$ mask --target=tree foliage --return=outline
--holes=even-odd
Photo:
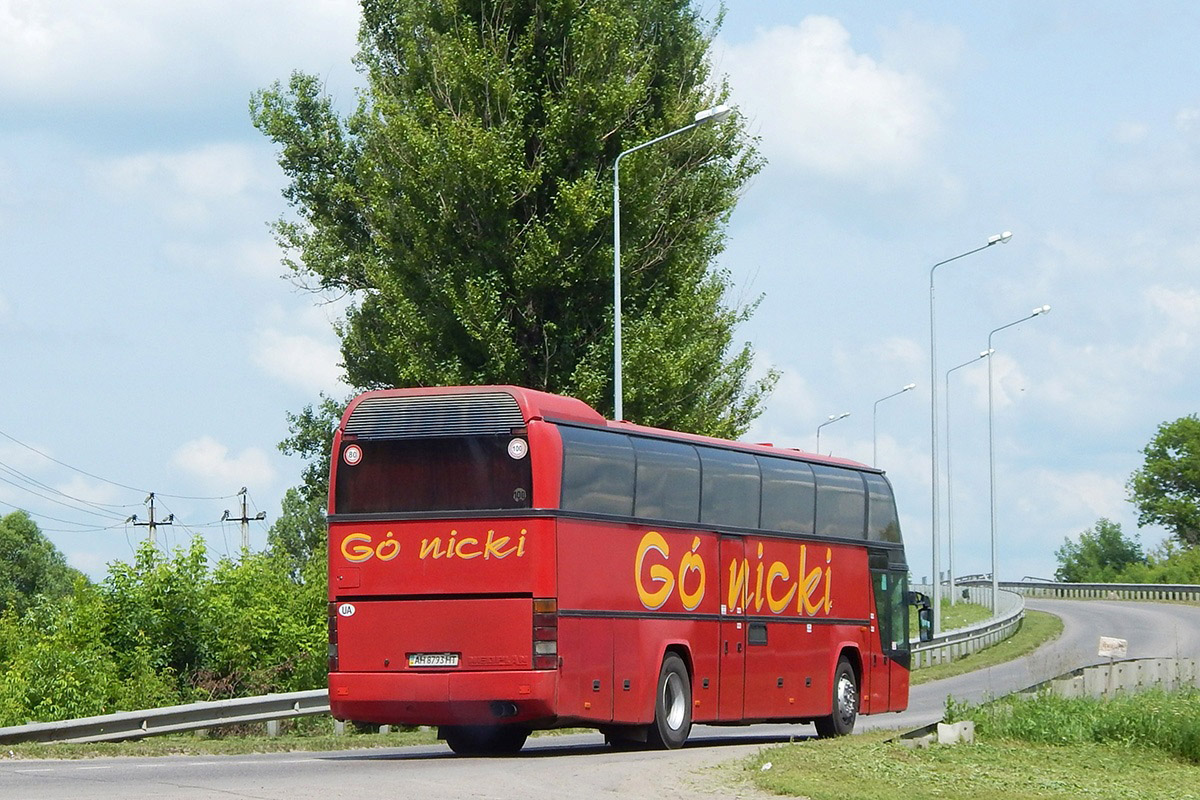
[[[1145,565],[1146,558],[1136,536],[1132,539],[1125,536],[1119,524],[1101,517],[1093,527],[1082,532],[1077,543],[1068,538],[1055,554],[1059,564],[1056,574],[1056,580],[1071,582],[1123,582],[1122,574],[1134,565]]]
[[[81,573],[67,565],[65,557],[44,535],[33,520],[23,511],[13,511],[0,519],[0,613],[10,608],[21,614],[36,602],[38,596],[61,597],[71,593],[74,582],[82,577]]]
[[[1138,508],[1140,525],[1159,524],[1167,528],[1186,547],[1200,546],[1200,418],[1192,414],[1160,425],[1155,436],[1143,450],[1144,460],[1142,467],[1133,473],[1127,485],[1131,502]]]
[[[284,193],[299,215],[275,225],[290,268],[315,291],[350,294],[354,301],[338,331],[348,380],[355,387],[513,383],[577,396],[607,414],[612,412],[612,188],[614,159],[624,150],[692,122],[693,113],[726,99],[727,87],[710,79],[707,55],[713,34],[689,0],[364,0],[358,63],[367,81],[356,111],[341,119],[316,76],[295,73],[289,82],[253,95],[253,123],[280,146],[280,163],[291,182]],[[751,382],[752,349],[733,344],[734,329],[753,309],[725,304],[728,276],[709,267],[724,247],[724,227],[739,192],[762,164],[737,115],[642,150],[623,162],[621,191],[626,393],[627,416],[640,422],[730,437],[740,435],[758,413],[775,375]]]
[[[0,726],[33,720],[46,721],[186,702],[318,687],[324,685],[326,641],[324,559],[313,559],[298,580],[291,577],[289,562],[271,553],[243,553],[237,561],[224,559],[210,566],[202,540],[198,538],[188,547],[167,555],[144,543],[131,563],[114,562],[105,581],[95,587],[80,578],[65,597],[41,595],[23,616],[11,608],[0,615]]]

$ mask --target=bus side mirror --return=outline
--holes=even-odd
[[[930,607],[926,606],[918,609],[918,618],[919,640],[922,642],[928,642],[932,640],[932,630],[933,626],[932,611]]]
[[[917,591],[910,591],[907,598],[908,604],[917,608],[918,616],[918,626],[919,640],[924,643],[932,640],[932,610],[929,596]]]

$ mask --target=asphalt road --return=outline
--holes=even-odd
[[[532,738],[516,759],[457,758],[443,745],[399,749],[228,757],[187,757],[90,759],[83,761],[24,761],[0,759],[0,799],[110,800],[140,798],[301,800],[305,798],[419,798],[423,800],[456,800],[460,798],[526,798],[540,795],[561,798],[621,798],[625,800],[757,797],[748,786],[730,786],[731,772],[720,767],[763,746],[813,735],[811,726],[756,726],[741,728],[696,727],[685,749],[672,752],[616,752],[604,746],[598,733]],[[997,667],[913,688],[908,712],[860,718],[859,729],[916,727],[939,719],[947,695],[975,701],[1019,689],[1100,660],[1096,653],[1100,635],[1128,639],[1130,657],[1200,657],[1200,610],[1194,606],[1110,601],[1029,601],[1027,607],[1052,612],[1064,618],[1064,636],[1029,656]]]

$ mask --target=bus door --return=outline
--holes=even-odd
[[[719,544],[720,585],[720,668],[718,698],[718,718],[722,720],[739,720],[743,718],[744,703],[746,627],[745,618],[749,573],[744,554],[745,550],[743,539],[734,537],[722,537]]]
[[[877,629],[879,634],[881,653],[872,655],[869,690],[871,712],[903,709],[907,703],[899,699],[908,695],[907,673],[910,665],[910,653],[908,637],[908,607],[906,601],[906,573],[898,569],[872,569]]]

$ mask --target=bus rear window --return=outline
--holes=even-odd
[[[343,443],[338,459],[334,497],[334,513],[393,513],[435,511],[531,508],[532,480],[527,444],[510,447],[513,437],[505,435],[404,439],[356,440]],[[350,446],[359,450],[348,458],[344,455]]]

